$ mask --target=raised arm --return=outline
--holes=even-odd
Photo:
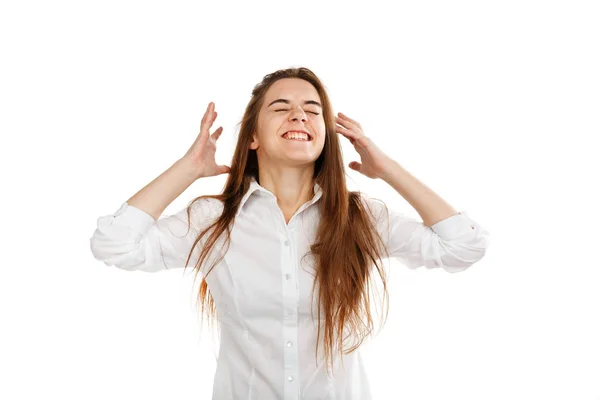
[[[203,199],[194,203],[190,214],[191,226],[187,224],[187,210],[183,209],[174,215],[161,218],[161,215],[168,205],[189,187],[197,179],[229,172],[231,168],[215,163],[216,142],[222,131],[221,126],[210,136],[209,129],[217,115],[211,101],[202,120],[200,132],[196,140],[184,156],[169,168],[127,200],[115,213],[98,218],[96,230],[90,240],[91,251],[96,259],[123,269],[153,272],[164,269],[182,267],[199,232],[199,228],[214,218],[216,208],[214,199]]]

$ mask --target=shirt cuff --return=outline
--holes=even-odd
[[[125,202],[121,206],[113,215],[114,219],[113,224],[127,227],[139,237],[144,236],[156,221],[152,216],[138,208],[132,206]]]
[[[466,212],[459,212],[459,213],[449,217],[432,225],[431,227],[439,237],[440,237],[444,240],[454,240],[464,236],[474,235],[476,228],[476,223],[467,216]]]

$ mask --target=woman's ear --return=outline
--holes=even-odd
[[[259,143],[255,135],[252,136],[253,139],[249,146],[249,149],[255,150],[259,147]]]

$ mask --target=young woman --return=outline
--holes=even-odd
[[[442,268],[449,272],[462,271],[484,257],[490,234],[464,213],[459,213],[382,151],[363,131],[360,124],[342,113],[335,115],[323,84],[308,68],[289,68],[266,75],[254,89],[244,114],[231,167],[215,163],[216,144],[223,127],[208,133],[218,114],[211,101],[202,119],[199,136],[181,159],[124,203],[114,214],[100,217],[90,245],[95,258],[118,268],[151,272],[194,265],[194,270],[203,277],[197,299],[219,322],[221,341],[212,399],[289,399],[371,399],[370,391],[358,348],[373,327],[368,295],[375,269],[382,279],[385,298],[387,294],[381,259],[395,258],[408,267]],[[361,162],[350,162],[349,167],[367,176],[387,182],[417,210],[424,222],[403,216],[363,193],[347,191],[339,134],[349,140],[361,157]],[[165,208],[198,178],[229,174],[222,194],[200,196],[175,215],[160,217]]]

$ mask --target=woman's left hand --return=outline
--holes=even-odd
[[[359,123],[340,112],[336,118],[336,123],[342,126],[336,126],[336,132],[341,134],[349,140],[361,157],[361,163],[354,161],[349,164],[350,168],[361,173],[366,176],[373,179],[381,178],[389,168],[393,160],[380,150],[371,139],[365,136]]]

